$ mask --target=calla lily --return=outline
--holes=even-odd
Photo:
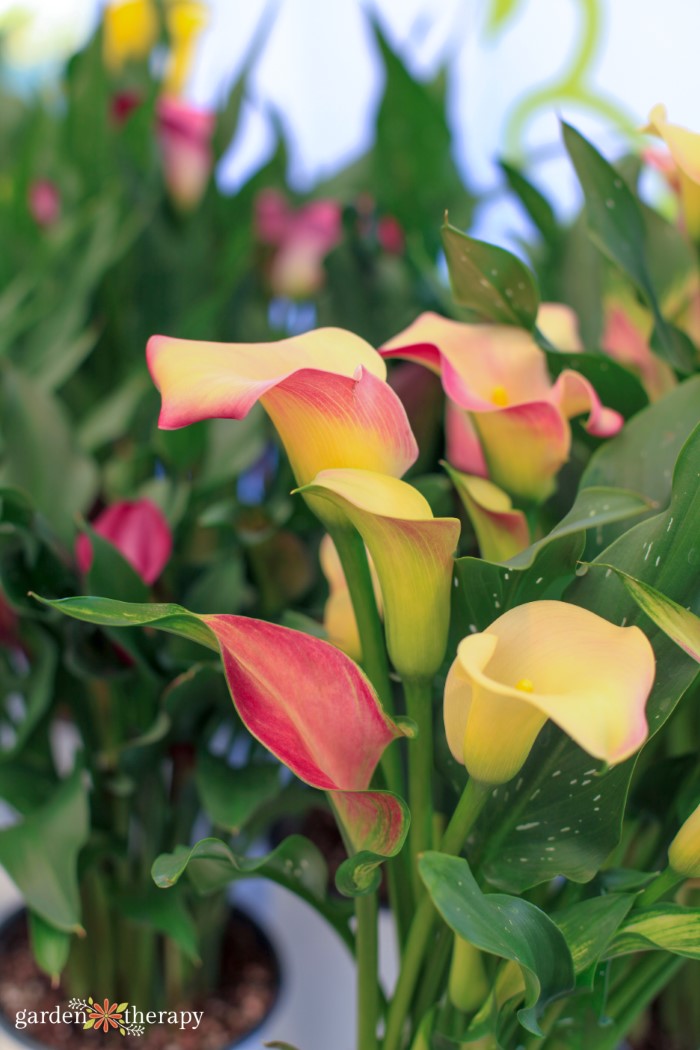
[[[658,104],[650,112],[647,125],[643,130],[647,133],[656,135],[664,141],[669,150],[677,168],[683,212],[688,233],[695,239],[700,233],[700,134],[678,125],[669,123],[665,106]]]
[[[100,513],[91,524],[94,531],[114,545],[146,583],[150,585],[158,579],[169,560],[172,550],[172,535],[167,521],[161,510],[148,499],[133,501],[124,501],[113,504]],[[93,550],[89,536],[83,534],[76,540],[76,557],[80,571],[84,574],[89,573],[93,559]]]
[[[215,117],[212,112],[199,109],[177,97],[165,95],[160,98],[157,106],[158,136],[161,150],[164,178],[169,195],[176,207],[185,212],[195,208],[205,193],[213,167],[213,154],[211,146],[211,138],[215,125]]]
[[[601,339],[601,348],[621,364],[628,368],[638,376],[651,400],[657,400],[677,384],[672,368],[664,361],[653,353],[649,344],[653,328],[653,320],[648,310],[640,304],[628,293],[620,292],[606,299],[604,310],[604,329]]]
[[[576,371],[564,370],[553,384],[547,370],[546,357],[527,331],[508,326],[467,325],[428,312],[380,349],[384,357],[399,357],[417,361],[441,375],[446,394],[458,408],[468,414],[469,423],[461,435],[458,462],[447,448],[450,462],[467,473],[480,475],[486,465],[490,479],[521,500],[543,500],[553,491],[555,475],[567,459],[572,439],[568,419],[588,412],[586,430],[597,436],[611,436],[622,427],[622,416],[602,405],[590,383]]]
[[[670,844],[668,852],[669,865],[678,875],[695,879],[700,878],[700,806],[699,805],[686,820]]]
[[[327,793],[342,821],[348,841],[355,852],[367,851],[381,856],[365,859],[353,879],[360,893],[372,888],[372,869],[381,857],[393,856],[401,848],[408,828],[408,815],[403,801],[393,794],[369,790],[373,775],[386,747],[407,733],[386,715],[370,683],[356,664],[336,647],[310,635],[264,621],[233,615],[197,615],[175,604],[134,604],[87,597],[44,602],[68,616],[98,625],[117,627],[145,626],[170,632],[220,652],[227,682],[236,709],[249,731],[300,779]]]
[[[476,534],[481,556],[490,562],[505,562],[526,548],[530,542],[529,531],[526,517],[521,511],[513,509],[510,497],[490,481],[479,476],[467,475],[445,466],[463,503]]]
[[[152,0],[116,0],[105,7],[103,18],[103,49],[105,64],[112,72],[119,72],[129,61],[146,59],[158,42],[160,34],[160,22],[157,4]],[[165,21],[170,47],[163,89],[170,93],[181,93],[190,69],[196,41],[208,20],[206,7],[195,0],[166,0],[164,8]]]
[[[27,196],[29,211],[37,226],[44,228],[48,228],[54,225],[60,217],[61,211],[61,199],[59,191],[55,183],[46,179],[38,179],[30,184]]]
[[[207,418],[243,419],[259,399],[270,416],[285,447],[299,485],[307,484],[322,469],[351,466],[401,476],[415,460],[418,451],[401,402],[385,381],[386,370],[382,358],[364,340],[346,331],[328,328],[272,343],[248,344],[205,343],[154,335],[149,341],[147,355],[150,372],[164,399],[159,426],[170,430]]]
[[[309,297],[319,290],[325,280],[323,259],[339,241],[342,235],[341,208],[338,202],[333,200],[316,200],[296,210],[289,207],[283,195],[274,190],[265,190],[260,193],[255,203],[255,227],[259,240],[275,249],[268,274],[271,289],[275,295],[296,299]]]
[[[576,313],[572,308],[564,304],[549,302],[540,303],[535,324],[539,330],[550,343],[560,351],[569,352],[579,352],[583,350]]]
[[[395,478],[361,469],[322,470],[303,491],[331,503],[360,533],[372,557],[381,587],[386,627],[387,647],[396,670],[406,679],[429,677],[438,669],[444,656],[448,631],[453,559],[461,527],[455,518],[434,518],[426,499],[412,486]]]
[[[588,610],[562,602],[544,600],[512,608],[482,632],[468,636],[461,642],[446,681],[444,703],[445,729],[450,750],[476,780],[492,785],[507,782],[521,769],[544,723],[550,718],[589,754],[611,765],[623,761],[639,749],[647,736],[645,705],[654,680],[655,662],[652,647],[637,627],[617,627]]]
[[[330,535],[326,535],[321,542],[319,553],[321,568],[329,586],[329,596],[324,607],[324,626],[329,640],[358,663],[362,663],[362,649],[355,615],[347,582],[337,550]],[[380,615],[382,611],[381,591],[371,556],[368,560],[374,589],[375,598]]]

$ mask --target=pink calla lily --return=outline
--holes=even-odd
[[[270,189],[260,192],[255,204],[255,225],[259,240],[275,249],[268,273],[271,289],[275,295],[296,299],[313,295],[325,282],[323,263],[325,257],[340,240],[342,232],[340,204],[330,199],[313,201],[296,210],[291,208],[282,194]]]
[[[398,476],[404,473],[417,457],[417,447],[402,404],[385,381],[386,366],[375,350],[359,337],[339,329],[328,328],[272,343],[250,344],[204,343],[155,335],[148,343],[147,356],[151,374],[163,397],[160,426],[168,430],[209,418],[243,419],[258,400],[272,419],[285,447],[299,485],[307,484],[322,469],[353,466]]]
[[[407,830],[404,805],[395,795],[367,790],[385,747],[405,733],[388,718],[368,680],[352,660],[333,645],[309,635],[266,622],[238,616],[214,615],[200,617],[217,638],[229,687],[237,711],[250,732],[300,778],[312,786],[328,792],[354,849],[391,856],[400,848]]]
[[[445,391],[456,407],[468,415],[468,440],[462,441],[457,462],[448,448],[448,459],[463,472],[480,475],[486,465],[490,479],[520,500],[543,500],[553,491],[556,474],[568,458],[571,442],[569,418],[587,413],[586,430],[601,437],[614,435],[622,425],[622,416],[602,405],[590,383],[576,371],[564,370],[553,384],[547,370],[546,357],[528,332],[508,326],[466,325],[428,312],[380,349],[383,356],[413,359],[440,374]]]
[[[651,350],[650,343],[653,327],[653,320],[648,310],[636,301],[631,294],[620,292],[606,299],[604,313],[604,329],[601,339],[601,348],[621,364],[628,368],[638,376],[651,400],[656,401],[676,385],[675,375],[671,367]]]
[[[211,140],[215,125],[215,116],[212,112],[196,108],[184,100],[175,96],[165,95],[159,99],[157,110],[158,132],[165,183],[169,194],[176,207],[182,211],[191,211],[198,205],[204,194],[208,184],[214,162]]]
[[[114,545],[147,584],[153,584],[161,574],[169,559],[172,551],[172,534],[166,518],[158,507],[146,498],[135,501],[121,501],[110,506],[100,513],[91,524],[94,531]],[[76,557],[80,571],[85,575],[89,572],[93,559],[93,549],[89,536],[81,534],[76,541]]]

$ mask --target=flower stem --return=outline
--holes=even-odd
[[[376,1033],[379,1002],[378,965],[378,910],[376,892],[355,899],[357,925],[356,938],[358,994],[358,1019],[357,1044],[358,1050],[377,1050],[377,1037]]]
[[[406,1018],[435,925],[438,916],[427,893],[420,902],[409,932],[401,969],[393,998],[388,1011],[384,1050],[400,1050],[402,1035]],[[484,806],[489,794],[489,789],[471,780],[467,784],[439,845],[442,853],[450,855],[458,854]]]
[[[629,976],[610,998],[606,1008],[606,1013],[613,1018],[613,1025],[607,1030],[598,1050],[616,1050],[638,1017],[665,987],[686,961],[685,958],[674,956],[661,952],[650,952],[647,958],[642,959]]]
[[[430,680],[405,680],[404,687],[408,715],[418,726],[418,738],[414,741],[409,741],[408,755],[409,803],[411,814],[409,837],[412,877],[415,902],[419,901],[424,891],[418,871],[417,857],[432,846],[433,824],[433,801],[432,790],[433,768],[433,723],[432,690]]]
[[[393,699],[382,624],[378,612],[364,543],[355,529],[335,529],[331,535],[341,562],[350,593],[362,649],[362,664],[388,715],[393,713]],[[404,786],[398,748],[389,746],[382,757],[382,767],[389,790],[401,795]]]
[[[680,883],[684,881],[683,877],[677,873],[669,866],[640,894],[635,903],[635,910],[640,908],[649,907],[665,896]]]

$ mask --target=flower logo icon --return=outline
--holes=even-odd
[[[111,1028],[118,1029],[123,1027],[121,1023],[123,1016],[123,1012],[127,1007],[129,1003],[115,1004],[110,1004],[109,1000],[105,998],[102,1006],[89,1000],[92,1010],[88,1015],[88,1019],[83,1028],[88,1029],[94,1027],[97,1032],[101,1027],[105,1033]]]

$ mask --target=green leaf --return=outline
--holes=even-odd
[[[600,563],[600,568],[609,568],[613,570],[642,610],[670,638],[696,661],[700,663],[700,618],[652,587],[612,566]]]
[[[20,890],[28,907],[48,923],[65,932],[80,932],[80,905],[77,874],[78,855],[89,835],[89,819],[87,794],[82,771],[78,766],[71,777],[62,783],[49,802],[28,815],[22,823],[0,831],[0,862]]]
[[[117,898],[117,905],[120,912],[131,920],[147,926],[171,938],[182,950],[186,957],[196,964],[200,963],[197,927],[185,903],[183,893],[178,890],[165,894],[152,885],[147,892],[126,894]]]
[[[152,868],[153,879],[161,889],[175,885],[186,870],[196,890],[203,894],[210,893],[240,879],[252,877],[265,877],[285,887],[308,903],[330,922],[348,945],[352,948],[353,942],[347,922],[353,910],[343,901],[328,901],[327,892],[328,876],[326,864],[318,849],[307,839],[297,835],[289,837],[267,855],[260,857],[242,857],[236,854],[220,839],[208,838],[199,841],[192,847],[178,846],[171,854],[162,854],[156,858]]]
[[[213,823],[237,834],[255,814],[261,806],[275,797],[280,789],[279,765],[269,763],[257,763],[234,769],[224,759],[203,751],[198,754],[196,769],[196,781],[203,806]]]
[[[71,540],[74,530],[74,514],[85,511],[92,501],[98,487],[98,476],[95,462],[78,448],[69,418],[63,404],[26,376],[5,366],[0,373],[0,424],[4,445],[0,475],[4,483],[30,492],[37,507],[48,519],[64,541]]]
[[[33,594],[37,601],[75,619],[105,627],[123,627],[146,626],[153,627],[193,641],[217,652],[219,648],[214,634],[200,617],[175,604],[161,603],[130,603],[109,599],[88,596],[51,601]]]
[[[594,897],[571,906],[564,911],[552,914],[552,918],[562,932],[570,950],[576,975],[582,974],[597,964],[636,900],[636,894],[609,893],[602,896]]]
[[[547,243],[551,244],[559,239],[560,233],[559,227],[554,210],[545,196],[524,176],[522,172],[505,161],[501,160],[498,164],[506,177],[510,188],[519,198],[531,219]],[[512,4],[514,0],[507,0]]]
[[[535,324],[539,302],[539,293],[532,273],[517,257],[504,249],[470,237],[446,222],[442,228],[442,236],[454,299],[457,304],[472,311],[476,320],[506,325],[514,325],[531,330]]]
[[[428,851],[418,860],[420,874],[439,913],[454,932],[483,951],[519,964],[525,984],[525,1006],[518,1011],[518,1018],[526,1029],[536,1035],[541,1035],[536,1019],[549,1001],[572,990],[574,986],[574,970],[570,953],[562,933],[551,919],[537,907],[525,900],[500,894],[484,894],[479,888],[466,860]]]
[[[579,352],[571,353],[550,350],[546,350],[549,371],[555,379],[564,369],[578,372],[591,383],[603,404],[621,413],[626,420],[634,416],[649,405],[648,397],[638,377],[609,356],[602,353]]]
[[[591,236],[601,250],[629,276],[646,300],[654,316],[660,352],[672,365],[682,371],[691,371],[694,364],[694,349],[686,336],[667,322],[662,316],[648,263],[647,236],[644,216],[636,198],[622,177],[580,133],[566,123],[562,123],[564,142],[585,194],[588,223]]]
[[[692,959],[700,959],[700,908],[689,908],[673,903],[662,903],[651,909],[633,913],[624,923],[606,953],[607,959],[636,952],[659,949]]]
[[[473,205],[453,160],[453,140],[447,117],[444,95],[432,85],[419,82],[412,77],[403,60],[393,51],[375,22],[373,27],[384,68],[385,78],[384,94],[377,114],[375,142],[371,157],[371,182],[380,210],[393,214],[409,236],[416,232],[437,249],[436,227],[445,209],[459,209],[460,222],[467,223]]]
[[[6,741],[3,751],[0,755],[0,763],[8,762],[20,753],[51,704],[54,697],[54,684],[58,655],[55,642],[48,634],[36,628],[30,631],[25,631],[24,637],[31,647],[32,657],[27,676],[18,678],[17,683],[17,692],[21,694],[24,706],[23,717],[19,725],[9,719],[9,715],[5,717],[6,726],[14,735],[13,742]]]
[[[71,945],[72,935],[47,922],[38,914],[30,910],[28,914],[30,942],[34,958],[40,969],[50,977],[53,987],[57,986],[59,978],[67,962]]]
[[[612,522],[627,520],[646,512],[653,506],[646,497],[637,493],[621,489],[591,486],[580,490],[571,509],[559,523],[544,537],[510,560],[509,564],[515,568],[530,567],[537,552],[560,537],[578,535],[584,530],[601,527]]]

